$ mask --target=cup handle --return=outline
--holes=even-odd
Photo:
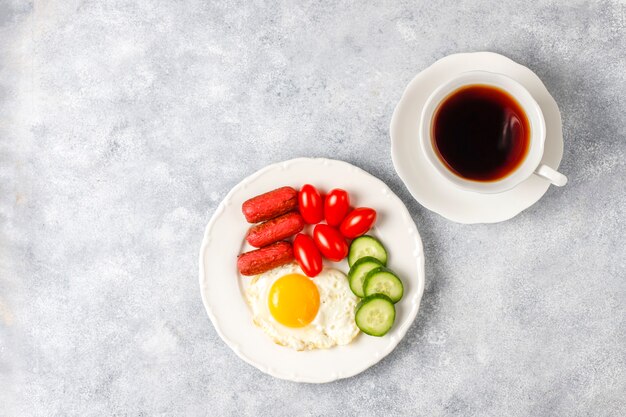
[[[568,180],[566,176],[562,174],[548,166],[544,164],[540,164],[534,172],[537,175],[548,180],[554,185],[560,187],[566,185]]]

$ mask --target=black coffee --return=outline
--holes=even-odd
[[[473,85],[464,87],[454,92],[443,101],[435,112],[433,127],[433,144],[441,160],[452,171],[464,178],[477,181],[494,181],[505,177],[519,166],[527,154],[530,140],[530,126],[527,116],[517,101],[506,92],[495,87],[483,85]]]

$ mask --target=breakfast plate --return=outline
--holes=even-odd
[[[217,208],[206,228],[199,256],[200,289],[205,308],[218,334],[239,357],[263,372],[278,378],[299,382],[322,383],[356,375],[378,362],[393,350],[406,333],[417,314],[424,287],[424,255],[420,235],[408,211],[400,199],[381,181],[363,170],[343,161],[317,158],[298,158],[268,166],[246,178],[232,189]],[[275,344],[271,338],[253,323],[252,310],[244,295],[251,282],[251,277],[240,275],[237,264],[238,254],[254,249],[246,242],[245,236],[250,226],[242,213],[242,204],[252,197],[283,186],[290,186],[298,189],[305,184],[313,184],[325,193],[334,188],[349,190],[351,200],[360,206],[375,207],[379,214],[371,233],[384,243],[389,254],[388,266],[402,278],[404,289],[403,299],[396,304],[395,321],[390,331],[382,337],[374,337],[359,333],[350,343],[326,349],[297,350]],[[325,259],[324,266],[348,273],[347,261],[331,262]]]
[[[550,186],[550,182],[536,175],[531,176],[510,190],[495,194],[487,194],[468,191],[456,187],[437,172],[429,162],[420,145],[419,136],[419,118],[430,95],[441,85],[462,73],[473,71],[487,71],[506,75],[516,81],[528,90],[539,105],[545,119],[546,136],[544,152],[541,163],[554,169],[558,168],[563,152],[563,139],[560,113],[557,104],[537,75],[529,69],[499,54],[487,52],[452,54],[439,60],[418,74],[408,85],[392,116],[390,131],[393,163],[398,174],[414,198],[425,207],[453,221],[460,223],[493,223],[508,220],[534,204],[542,197]]]

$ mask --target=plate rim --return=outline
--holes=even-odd
[[[315,157],[300,157],[272,163],[245,177],[230,190],[216,208],[205,228],[199,252],[199,282],[201,298],[207,314],[215,330],[222,341],[242,360],[264,373],[283,380],[308,383],[326,383],[358,375],[379,362],[395,349],[400,342],[406,335],[409,329],[416,319],[424,292],[426,278],[425,273],[425,259],[424,246],[418,229],[405,203],[379,178],[361,168],[343,160]],[[341,375],[336,374],[330,375],[326,378],[309,378],[291,374],[285,374],[278,372],[272,368],[259,363],[241,352],[233,341],[226,337],[203,291],[203,285],[206,280],[205,268],[203,256],[209,243],[209,236],[214,224],[234,193],[251,181],[271,170],[285,165],[304,161],[311,161],[324,164],[340,164],[369,176],[389,191],[390,196],[398,201],[404,209],[404,214],[413,223],[416,232],[414,238],[419,254],[414,257],[418,271],[416,296],[408,313],[408,319],[404,328],[399,329],[399,334],[381,350],[381,354],[349,373]]]

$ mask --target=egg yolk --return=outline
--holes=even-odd
[[[268,303],[270,312],[274,319],[285,326],[293,328],[307,326],[315,317],[319,309],[320,301],[319,292],[316,285],[308,278],[300,274],[289,274],[277,279],[269,291]]]

